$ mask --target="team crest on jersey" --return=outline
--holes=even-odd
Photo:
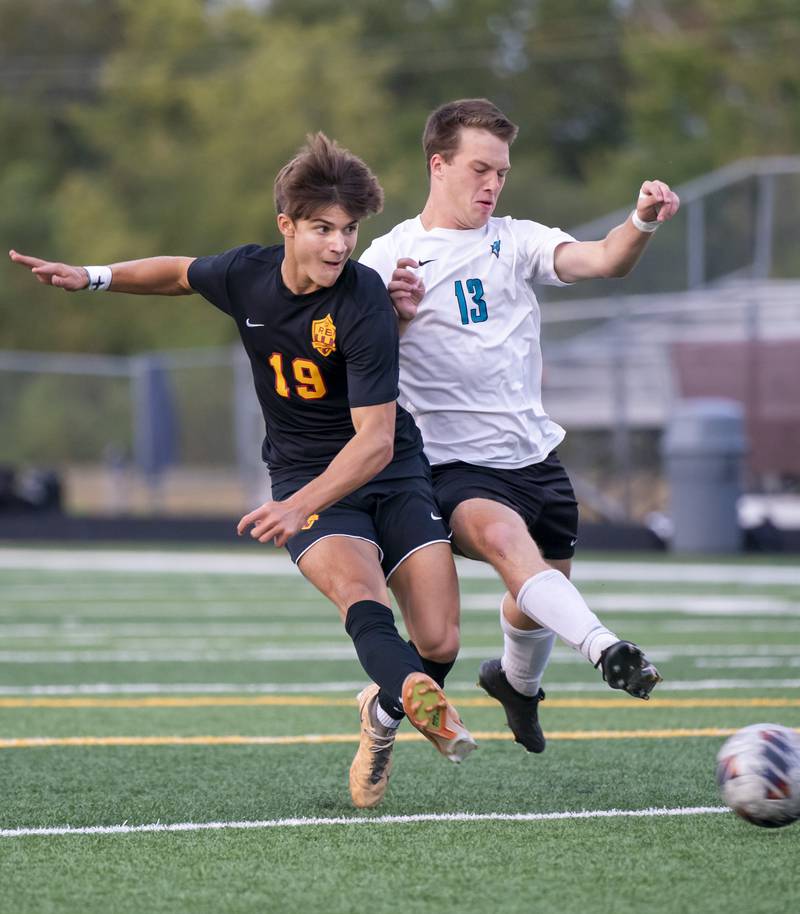
[[[336,338],[336,329],[329,312],[324,319],[312,321],[312,345],[315,350],[319,352],[322,356],[326,357],[336,350],[335,340]]]
[[[500,239],[496,239],[491,245],[490,252],[499,259],[499,255],[501,243]]]

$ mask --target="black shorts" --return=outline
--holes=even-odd
[[[423,455],[416,455],[393,464],[389,473],[384,472],[349,495],[310,518],[308,526],[287,540],[286,548],[295,564],[314,543],[331,536],[343,536],[365,540],[376,545],[381,565],[387,580],[405,558],[419,549],[434,542],[450,542],[450,532],[443,520],[433,493],[430,466]],[[308,476],[281,480],[272,484],[273,500],[285,500],[313,478]]]
[[[516,511],[524,520],[532,537],[546,559],[567,559],[573,557],[578,527],[578,506],[569,478],[554,450],[541,462],[517,469],[498,469],[457,462],[436,465],[432,469],[435,494],[447,522],[458,504],[472,498],[484,498],[504,504]]]

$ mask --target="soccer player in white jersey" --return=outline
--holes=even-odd
[[[546,744],[538,719],[538,703],[545,697],[540,684],[556,635],[601,670],[608,684],[645,700],[662,677],[638,646],[618,638],[596,617],[569,579],[579,514],[572,487],[555,451],[566,432],[545,413],[541,397],[540,311],[531,283],[566,285],[583,279],[624,276],[633,268],[656,229],[678,211],[679,197],[661,180],[643,182],[632,214],[601,241],[579,242],[565,232],[532,221],[492,216],[510,168],[509,148],[519,130],[494,104],[482,98],[448,102],[430,114],[422,137],[431,186],[423,212],[374,241],[360,260],[378,271],[389,287],[401,324],[400,403],[411,412],[421,430],[442,512],[452,528],[455,548],[466,556],[491,562],[507,587],[499,612],[505,642],[502,657],[482,663],[478,683],[502,704],[515,739],[532,752],[542,752]]]

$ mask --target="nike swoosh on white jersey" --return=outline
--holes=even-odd
[[[246,320],[246,326],[252,328],[265,326],[265,324],[261,323],[252,323],[248,316]]]

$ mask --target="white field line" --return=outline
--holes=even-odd
[[[752,621],[736,618],[727,622],[722,619],[715,619],[706,621],[698,620],[676,620],[650,621],[648,627],[650,631],[657,631],[665,633],[684,634],[710,633],[719,634],[735,633],[741,635],[748,633],[764,634],[769,633],[795,633],[800,632],[800,620],[794,621],[785,619],[760,619]]]
[[[306,645],[295,647],[257,647],[243,650],[238,644],[226,648],[207,650],[207,641],[176,641],[167,647],[168,638],[158,650],[148,645],[141,647],[87,649],[84,643],[72,649],[66,643],[60,648],[47,648],[35,650],[0,650],[0,663],[25,665],[46,664],[67,665],[89,663],[208,663],[271,662],[309,663],[314,662],[354,662],[357,658],[352,644],[330,645]],[[691,659],[696,668],[723,668],[800,667],[797,645],[715,646],[658,647],[648,651],[648,656],[655,662],[668,662]],[[566,648],[556,648],[548,661],[551,666],[580,665],[587,663],[580,655]],[[497,652],[498,646],[494,644],[460,649],[460,660],[482,660]]]
[[[746,616],[763,615],[800,617],[800,601],[764,596],[733,595],[721,596],[702,594],[604,593],[600,595],[589,595],[587,599],[593,609],[605,613],[627,613],[648,614],[669,613],[685,615],[733,616],[738,615]],[[62,613],[65,606],[76,607],[76,615],[83,616],[91,606],[92,610],[102,609],[105,613],[136,612],[144,604],[150,614],[160,613],[185,612],[188,604],[202,616],[241,614],[245,604],[252,604],[252,595],[243,596],[241,602],[223,601],[195,602],[189,594],[184,600],[154,600],[139,594],[134,587],[129,589],[129,597],[124,603],[99,596],[95,599],[85,600],[70,591],[65,592],[62,585],[59,595],[46,603],[5,596],[5,611],[30,612],[31,606],[50,608],[50,603]],[[334,613],[322,597],[300,601],[290,596],[277,596],[270,594],[270,603],[283,601],[293,617],[309,614],[331,617]],[[499,587],[496,594],[461,594],[461,611],[473,613],[497,613],[501,595]],[[277,613],[271,604],[262,610],[265,615],[273,616]]]
[[[692,665],[697,669],[731,669],[735,670],[754,669],[768,669],[778,667],[784,667],[795,668],[800,667],[800,656],[795,656],[788,658],[782,658],[771,656],[753,656],[749,657],[723,658],[697,658]]]
[[[3,591],[7,599],[46,605],[63,599],[66,586],[71,599],[92,602],[112,599],[120,603],[131,603],[143,600],[176,601],[180,599],[199,603],[238,599],[252,599],[255,588],[260,588],[261,582],[247,578],[209,580],[212,586],[200,588],[195,581],[188,581],[184,578],[148,578],[140,574],[129,576],[116,574],[87,578],[61,575],[44,579],[32,574],[29,580],[3,583]],[[294,574],[289,577],[271,577],[269,584],[269,596],[295,600],[301,603],[325,601],[323,597],[308,584]]]
[[[588,595],[586,599],[593,609],[607,613],[663,613],[667,612],[688,615],[788,615],[800,617],[800,602],[778,598],[735,595],[723,596],[684,594],[663,594],[605,593]],[[499,598],[494,605],[485,595],[465,594],[461,597],[462,611],[480,611],[497,610]]]
[[[219,638],[229,641],[239,638],[277,638],[315,636],[340,637],[343,631],[342,624],[304,618],[304,622],[244,622],[233,620],[229,622],[192,620],[184,622],[171,620],[163,622],[100,621],[72,616],[56,622],[38,622],[0,623],[0,644],[9,639],[47,639],[52,641],[77,642],[81,637],[93,640],[124,638],[129,645],[131,639],[160,639],[185,643],[189,640],[185,635]],[[749,621],[738,618],[727,621],[715,618],[707,621],[695,620],[677,620],[649,621],[647,630],[673,634],[691,634],[704,633],[744,635],[754,633],[765,634],[800,633],[800,617],[795,621],[784,619],[762,619]],[[469,636],[479,635],[493,637],[500,631],[493,617],[489,620],[469,620],[468,630]],[[774,645],[756,645],[749,650],[771,649]],[[702,650],[701,645],[686,649]],[[789,649],[784,644],[781,649]]]
[[[270,551],[257,555],[243,555],[190,552],[130,551],[123,550],[107,551],[5,548],[0,550],[0,569],[82,572],[87,571],[144,572],[170,574],[211,574],[256,575],[297,574],[287,556]],[[699,582],[776,585],[781,584],[800,585],[800,568],[783,565],[749,565],[744,562],[727,564],[691,564],[676,562],[650,562],[645,559],[639,561],[576,561],[573,578],[578,581],[611,581],[684,583]],[[496,573],[486,564],[458,559],[459,575],[463,578],[494,578]]]
[[[9,829],[0,829],[0,838],[41,837],[76,835],[103,835],[234,830],[259,830],[275,828],[369,825],[400,825],[422,823],[446,823],[507,822],[519,823],[570,820],[586,820],[610,818],[652,818],[717,814],[730,812],[729,807],[696,807],[658,808],[653,807],[637,810],[623,810],[619,809],[541,813],[453,813],[363,817],[316,817],[245,821],[212,822],[154,823],[139,825],[86,826],[82,827],[63,826]]]
[[[0,607],[6,614],[29,615],[36,613],[58,614],[72,619],[97,618],[104,621],[114,616],[122,616],[127,621],[144,610],[150,616],[164,616],[217,620],[233,617],[282,619],[329,620],[336,617],[335,608],[321,600],[296,601],[291,598],[269,598],[271,602],[255,607],[250,596],[244,597],[238,602],[221,602],[193,603],[190,596],[182,601],[167,602],[142,599],[121,603],[108,600],[86,601],[74,598],[69,594],[64,594],[49,605],[12,600],[5,600]],[[719,619],[722,624],[730,617],[745,620],[749,617],[800,620],[800,602],[767,598],[753,599],[682,596],[678,597],[625,594],[622,599],[616,600],[609,594],[599,600],[589,594],[586,601],[603,616],[630,615],[670,615]],[[496,598],[462,594],[462,612],[466,615],[497,615],[500,597],[499,591]]]
[[[305,695],[348,693],[354,695],[363,688],[366,680],[301,683],[294,682],[260,683],[154,683],[150,682],[120,683],[39,684],[21,686],[0,686],[0,696],[18,697],[33,696],[149,695],[220,694],[272,694]],[[750,691],[762,689],[784,690],[800,689],[800,679],[757,679],[719,678],[698,680],[668,680],[658,685],[658,694],[675,691],[679,692],[741,690]],[[608,687],[602,682],[548,682],[543,683],[554,697],[561,693],[609,693]],[[476,693],[475,682],[466,680],[447,680],[448,693]]]
[[[0,663],[27,665],[34,664],[133,663],[210,663],[277,662],[306,663],[323,661],[328,662],[352,662],[358,659],[352,644],[343,644],[339,646],[316,647],[312,646],[277,648],[267,647],[242,650],[237,647],[228,650],[188,649],[126,649],[68,650],[64,649],[20,650],[0,650]],[[463,649],[459,655],[462,659],[484,659],[499,649],[495,646]],[[565,655],[559,662],[585,662],[580,657]]]
[[[240,602],[193,603],[190,596],[180,602],[167,603],[145,599],[123,603],[107,601],[86,602],[65,596],[45,607],[41,604],[14,604],[12,600],[0,606],[4,612],[22,615],[31,615],[44,609],[46,613],[72,619],[95,618],[105,621],[110,617],[117,616],[129,617],[146,614],[150,616],[161,617],[205,618],[212,620],[222,620],[232,616],[262,619],[267,616],[271,619],[296,619],[301,616],[304,620],[329,620],[337,617],[337,610],[321,597],[317,600],[306,602],[284,598],[286,603],[265,602],[254,606],[252,595],[242,596]],[[275,601],[275,597],[269,595],[268,600]]]

